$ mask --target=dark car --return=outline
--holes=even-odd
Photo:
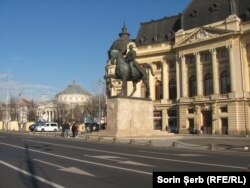
[[[90,122],[92,123],[85,123],[85,127],[86,131],[91,133],[91,132],[95,131],[99,131],[99,124],[97,123]]]
[[[34,131],[36,126],[39,126],[37,125],[39,124],[35,123],[31,125],[30,124],[29,129],[30,131]]]
[[[29,130],[31,131],[35,131],[35,128],[40,125],[43,125],[45,123],[41,121],[37,121],[39,122],[36,122],[29,126]]]
[[[92,131],[99,131],[100,127],[101,126],[97,123],[92,123]]]

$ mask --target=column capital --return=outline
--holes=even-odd
[[[167,60],[164,58],[162,58],[161,62],[162,64],[167,63]]]
[[[247,44],[242,43],[241,46],[242,48],[246,48],[247,46]]]
[[[170,60],[169,60],[164,57],[165,58],[162,58],[161,62],[164,66],[164,64],[169,64],[170,62]]]
[[[196,105],[195,108],[196,113],[197,112],[201,109],[200,106]]]
[[[218,52],[217,51],[217,49],[216,48],[213,48],[209,49],[209,52],[214,53]]]
[[[184,57],[185,59],[185,55],[181,54],[182,55],[176,55],[176,60],[179,61],[181,61]]]
[[[200,52],[198,51],[196,52],[194,52],[193,55],[195,56],[199,56],[200,54]]]
[[[166,69],[168,69],[169,65],[169,61],[163,60],[160,62],[162,63],[162,67]]]
[[[230,50],[231,48],[232,50],[232,44],[228,44],[227,46],[226,44],[226,48]]]

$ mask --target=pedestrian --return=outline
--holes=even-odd
[[[65,137],[69,138],[70,125],[69,122],[66,122],[64,126],[65,127],[64,136]]]
[[[73,137],[77,137],[78,133],[78,128],[74,120],[72,123],[72,125],[71,129]]]
[[[65,136],[65,131],[66,123],[63,123],[62,126],[62,131],[61,136]]]

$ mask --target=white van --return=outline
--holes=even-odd
[[[39,125],[35,127],[35,131],[42,132],[46,132],[44,131],[49,132],[53,132],[51,131],[55,132],[59,130],[58,124],[54,122],[49,122],[47,123],[46,123]]]

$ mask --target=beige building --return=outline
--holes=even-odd
[[[250,0],[229,0],[231,1],[219,0],[204,1],[198,0],[193,0],[181,14],[147,22],[141,24],[136,39],[131,39],[125,25],[123,27],[118,39],[113,43],[111,49],[120,49],[125,55],[129,44],[133,44],[137,53],[136,61],[142,65],[148,62],[153,67],[155,75],[150,77],[151,98],[154,104],[155,129],[160,129],[163,131],[171,131],[170,128],[176,127],[179,133],[189,134],[194,132],[194,130],[203,130],[203,133],[210,134],[249,135],[250,127],[250,13]],[[119,80],[110,80],[108,91],[111,96],[119,95],[121,84]],[[143,97],[144,93],[144,88],[139,82],[135,96]],[[106,69],[106,74],[114,74],[114,65],[108,63]],[[131,83],[128,91],[132,90]]]

